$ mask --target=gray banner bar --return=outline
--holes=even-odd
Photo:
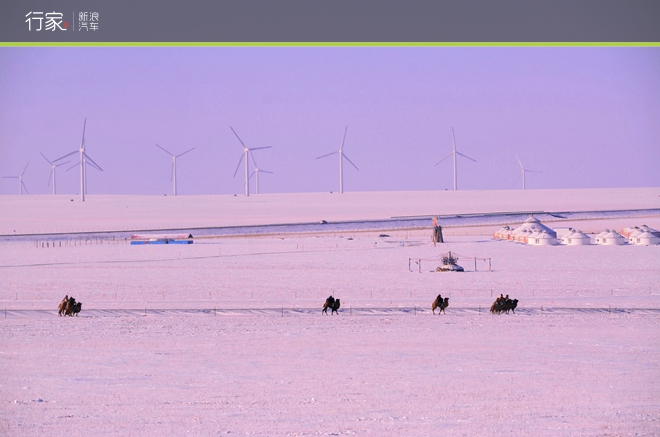
[[[190,0],[177,5],[155,0],[61,0],[47,1],[3,0],[0,4],[0,41],[5,42],[656,42],[660,41],[660,2],[645,0],[614,1],[610,0],[562,0],[542,1],[520,0],[465,0],[461,1],[397,0]]]

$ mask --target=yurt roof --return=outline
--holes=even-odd
[[[625,238],[622,235],[615,231],[611,231],[604,235],[603,234],[603,238],[614,238],[621,239]]]
[[[575,238],[585,239],[590,238],[589,236],[578,230],[573,230],[572,232],[564,236],[564,238],[568,238],[577,239]]]

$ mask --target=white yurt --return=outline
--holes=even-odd
[[[516,242],[523,243],[527,243],[528,238],[534,231],[526,229],[521,229],[518,233],[514,235],[514,241]]]
[[[508,225],[505,225],[499,230],[494,233],[494,238],[497,239],[504,240],[508,240],[510,237],[512,230]]]
[[[551,236],[556,239],[557,235],[555,231],[542,224],[539,220],[532,215],[520,226],[512,231],[511,235],[515,241],[520,241],[525,243],[524,238],[528,237],[532,232],[545,230]],[[521,238],[520,239],[521,234],[526,234]]]
[[[660,231],[657,230],[650,227],[646,225],[643,225],[639,228],[642,229],[644,231],[648,232],[659,238],[660,238]]]
[[[635,226],[636,227],[627,227],[622,229],[621,235],[627,238],[630,238],[631,235],[636,232],[638,233],[641,231],[639,227]]]
[[[626,238],[621,235],[615,231],[611,230],[607,230],[607,231],[600,234],[596,237],[596,244],[603,245],[622,245],[626,244]]]
[[[527,244],[531,245],[542,246],[547,246],[556,245],[557,241],[556,237],[544,230],[538,230],[529,234],[527,238]]]
[[[651,233],[652,232],[645,231],[633,237],[632,235],[629,239],[629,243],[637,245],[646,245],[646,246],[659,244],[660,239],[656,236]]]
[[[591,238],[587,235],[578,230],[570,228],[570,233],[564,234],[561,238],[561,243],[567,245],[591,245]]]
[[[624,228],[622,231],[621,235],[628,239],[628,243],[634,244],[636,237],[644,232],[645,231],[638,227],[634,227],[632,228]]]

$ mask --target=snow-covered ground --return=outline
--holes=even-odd
[[[0,242],[0,370],[0,435],[355,435],[535,435],[551,436],[660,435],[660,246],[578,246],[532,247],[476,235],[447,237],[448,243],[432,246],[429,233],[397,231],[386,238],[360,233],[250,238],[206,238],[189,245],[132,246],[123,242],[61,240],[63,245],[43,247],[28,239]],[[66,214],[58,212],[50,223],[45,210],[41,220],[23,221],[4,219],[3,226],[24,225],[29,234],[42,228],[62,228]],[[499,292],[521,300],[516,315],[492,315],[486,311]],[[79,318],[57,317],[55,307],[66,293],[84,303]],[[135,220],[156,229],[164,218],[145,212],[143,217],[114,217],[114,228],[125,228]],[[431,273],[450,249],[467,273]],[[339,316],[321,316],[321,304],[330,293],[343,301]],[[446,315],[431,315],[430,304],[438,293],[450,298]],[[90,226],[107,219],[109,205],[96,205],[89,214]],[[579,192],[569,202],[538,209],[567,211],[579,203]],[[352,219],[351,204],[333,211],[337,219]],[[237,210],[227,223],[239,223],[252,209]],[[190,222],[211,223],[215,217],[197,212]],[[416,215],[419,209],[398,205],[397,215]],[[610,209],[636,209],[620,199]],[[470,257],[491,258],[491,272],[486,261],[477,261],[477,272]],[[290,223],[308,216],[280,213]],[[454,205],[452,212],[467,212],[468,205]],[[523,210],[523,202],[512,202],[509,209]],[[637,208],[658,207],[646,199]],[[606,220],[587,224],[613,228]],[[654,216],[642,221],[657,228]],[[643,224],[637,217],[628,226]]]

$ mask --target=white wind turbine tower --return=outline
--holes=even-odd
[[[343,159],[345,159],[358,170],[359,169],[348,157],[343,151],[347,130],[347,125],[345,131],[340,148],[338,151],[327,154],[316,158],[316,159],[320,159],[338,153],[339,155],[339,192],[343,194]]]
[[[12,179],[18,179],[19,183],[19,194],[22,195],[23,193],[23,188],[25,188],[25,190],[29,195],[29,190],[28,192],[27,188],[23,182],[23,176],[26,170],[29,165],[29,161],[28,163],[24,169],[20,176],[3,176],[3,178]]]
[[[86,175],[86,168],[88,161],[90,165],[100,171],[104,170],[94,162],[87,154],[85,150],[85,138],[86,120],[85,118],[83,129],[81,144],[79,149],[53,161],[54,163],[74,154],[79,152],[80,158],[78,163],[66,170],[68,171],[75,167],[79,165],[80,167],[80,189],[81,201],[85,202],[85,196],[87,192]]]
[[[528,172],[542,173],[541,171],[531,170],[529,170],[525,169],[518,156],[516,154],[516,157],[521,168],[522,184],[522,189],[525,190],[525,173]],[[520,178],[520,174],[518,177]]]
[[[64,165],[71,161],[66,161],[64,162],[59,164],[55,164],[49,160],[40,151],[40,153],[44,158],[51,166],[51,171],[48,184],[49,186],[52,179],[53,185],[53,192],[52,194],[56,195],[56,168],[63,165]]]
[[[270,174],[274,174],[275,173],[265,170],[259,169],[253,154],[251,152],[250,155],[252,158],[254,166],[254,170],[250,176],[249,178],[252,178],[252,176],[255,176],[256,186],[256,194],[259,194],[259,172],[262,172]]]
[[[192,148],[178,155],[174,155],[162,147],[157,144],[154,144],[162,150],[169,154],[172,158],[172,174],[171,179],[173,183],[173,195],[176,196],[177,194],[176,171],[176,159],[181,156],[195,149],[195,147]]]
[[[451,156],[453,156],[453,171],[454,179],[453,184],[454,190],[457,190],[457,154],[463,157],[471,160],[477,163],[477,161],[457,151],[456,148],[454,130],[452,126],[452,135],[453,151],[439,162],[434,165],[436,166]]]
[[[249,177],[250,179],[249,170],[249,155],[252,151],[269,148],[273,146],[268,146],[252,148],[247,148],[243,142],[232,127],[230,125],[230,128],[241,144],[243,148],[243,153],[240,158],[237,167],[235,171],[234,176],[235,177],[240,167],[242,161],[245,161],[244,165],[245,171],[245,196],[249,196]]]

